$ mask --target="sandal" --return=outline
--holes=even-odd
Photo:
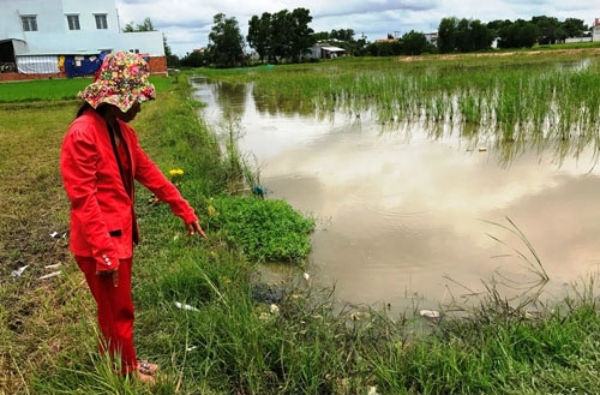
[[[137,372],[140,374],[150,376],[155,376],[159,368],[157,364],[150,363],[149,361],[145,360],[138,360]]]

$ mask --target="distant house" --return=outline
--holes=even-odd
[[[595,21],[594,25],[592,29],[592,41],[595,42],[600,42],[600,18],[596,18]]]
[[[91,74],[99,68],[102,54],[123,50],[142,54],[149,60],[151,73],[166,73],[167,69],[162,33],[158,31],[125,33],[121,31],[116,0],[2,0],[2,11],[0,15],[0,80],[41,78],[59,76],[73,76]]]
[[[437,46],[438,36],[439,38],[438,32],[432,32],[430,33],[426,33],[424,34],[427,41],[430,44]]]
[[[393,37],[386,37],[388,38],[376,39],[376,43],[393,43],[398,41],[398,39]]]
[[[315,44],[311,49],[311,54],[313,59],[332,59],[346,54],[346,50],[342,48],[337,47],[325,44]]]
[[[499,47],[500,42],[501,38],[499,37],[494,37],[491,42],[490,47],[493,49],[498,49]]]
[[[591,36],[582,36],[580,37],[571,37],[565,38],[564,43],[568,44],[573,43],[593,42],[593,37]]]

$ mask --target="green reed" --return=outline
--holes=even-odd
[[[600,78],[600,55],[596,52],[583,50],[576,53],[552,52],[511,54],[503,56],[463,56],[458,58],[424,57],[412,62],[402,62],[394,58],[380,59],[343,59],[333,62],[300,65],[278,66],[270,69],[242,70],[221,74],[217,71],[206,71],[211,76],[237,82],[254,81],[253,92],[259,106],[265,103],[279,111],[307,114],[312,113],[324,117],[336,110],[358,115],[372,112],[380,123],[387,125],[402,122],[423,122],[433,130],[439,130],[438,123],[457,125],[465,130],[474,131],[491,133],[494,139],[504,143],[526,142],[538,146],[553,141],[571,141],[575,155],[586,147],[581,142],[597,144],[592,137],[598,125],[600,109]]]

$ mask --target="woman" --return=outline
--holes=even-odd
[[[153,382],[158,366],[145,361],[138,361],[133,340],[134,309],[131,294],[131,276],[133,247],[138,241],[138,230],[134,208],[134,179],[151,190],[157,198],[169,204],[173,213],[182,218],[188,228],[188,235],[197,234],[206,237],[192,208],[176,188],[161,172],[139,145],[136,133],[128,124],[141,111],[141,103],[154,98],[155,88],[148,80],[148,64],[138,55],[126,51],[106,55],[94,82],[78,94],[84,103],[69,128],[64,139],[61,152],[60,165],[64,186],[71,204],[70,249],[75,254],[75,260],[84,274],[97,306],[98,323],[102,334],[101,351],[106,352],[120,364],[122,373],[126,375],[134,374],[143,381]]]

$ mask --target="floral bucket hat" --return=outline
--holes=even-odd
[[[101,104],[105,103],[113,105],[119,108],[122,112],[126,112],[137,102],[141,102],[155,98],[155,87],[148,81],[149,73],[149,67],[147,63],[140,55],[124,51],[120,51],[106,55],[93,83],[87,86],[83,91],[79,92],[78,97],[84,100],[95,109]]]

